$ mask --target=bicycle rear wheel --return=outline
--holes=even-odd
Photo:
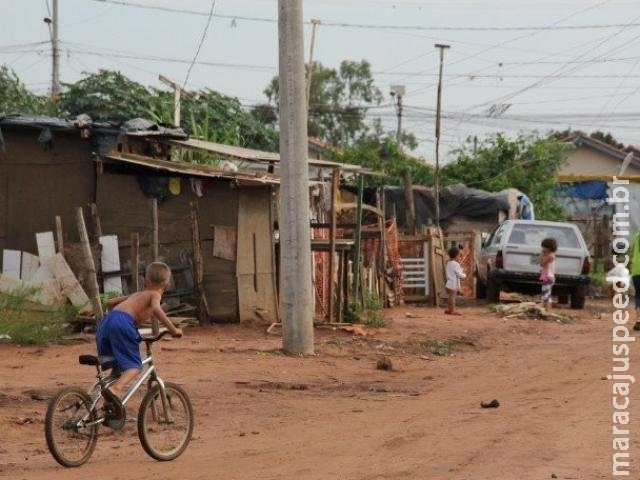
[[[167,411],[164,410],[160,385],[156,384],[146,393],[140,405],[138,416],[138,433],[141,444],[146,453],[156,460],[163,461],[173,460],[183,453],[190,441],[193,430],[193,412],[191,403],[187,394],[180,386],[167,382],[165,388],[167,403]]]
[[[92,400],[85,391],[77,387],[66,387],[59,391],[49,402],[45,419],[45,433],[47,445],[52,455],[57,462],[66,467],[76,467],[85,463],[91,456],[96,446],[98,431],[98,425],[93,423],[97,417],[96,411],[91,409]]]

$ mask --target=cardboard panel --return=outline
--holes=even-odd
[[[4,249],[2,257],[2,272],[3,276],[13,279],[20,279],[21,271],[21,251],[15,250]]]
[[[115,272],[119,272],[121,268],[120,262],[118,242],[118,237],[115,235],[107,235],[99,237],[99,242],[102,246],[101,255],[101,264],[103,273]],[[123,288],[121,276],[115,276],[103,275],[103,292],[114,292],[120,295],[123,293]]]
[[[27,281],[31,280],[35,273],[38,269],[40,265],[39,257],[30,253],[26,252],[22,252],[21,273],[20,278]]]

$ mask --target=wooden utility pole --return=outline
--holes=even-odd
[[[434,44],[440,51],[439,76],[437,92],[437,103],[435,129],[435,135],[436,139],[435,148],[435,159],[436,163],[435,168],[435,223],[436,227],[440,228],[440,182],[439,159],[440,124],[441,112],[441,102],[442,80],[444,50],[450,47],[449,45],[441,44]]]
[[[307,112],[310,105],[310,101],[312,78],[314,66],[314,51],[316,31],[317,26],[322,22],[318,19],[311,19],[312,27],[312,31],[310,45],[310,49],[308,65],[308,70],[306,86],[306,92]]]
[[[311,247],[310,242],[308,148],[303,43],[302,0],[278,0],[279,39],[280,137],[281,175],[280,227],[281,269],[283,290],[282,299],[283,349],[291,353],[310,355],[314,353],[313,336],[313,292],[311,280]]]
[[[173,123],[175,127],[180,127],[181,121],[181,96],[183,95],[189,98],[194,98],[193,94],[183,89],[182,86],[177,83],[172,81],[163,75],[159,75],[159,80],[166,85],[170,87],[174,90],[174,110]]]
[[[415,205],[411,173],[407,165],[403,172],[404,196],[406,208],[405,213],[407,233],[411,235],[415,233]],[[402,139],[402,121],[403,105],[402,101],[405,93],[405,87],[401,85],[393,85],[391,88],[391,95],[396,97],[397,128],[396,133],[396,141],[399,151],[402,152],[401,137]]]

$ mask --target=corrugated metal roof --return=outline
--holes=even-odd
[[[249,161],[260,162],[280,162],[280,155],[275,152],[269,152],[222,144],[195,139],[187,140],[169,140],[165,143],[183,148],[203,151]],[[361,173],[371,175],[381,175],[380,173],[355,165],[308,158],[309,165],[324,168],[339,168],[346,172]]]
[[[242,185],[278,185],[280,182],[279,177],[261,172],[257,173],[247,172],[236,172],[217,169],[211,166],[174,161],[155,159],[138,155],[129,154],[119,155],[110,154],[99,156],[100,159],[106,159],[112,161],[126,163],[153,169],[159,171],[169,172],[194,177],[216,178],[233,180]]]

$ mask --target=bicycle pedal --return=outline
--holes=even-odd
[[[126,420],[126,412],[122,406],[121,410],[115,405],[111,403],[105,403],[103,408],[104,412],[104,425],[115,430],[122,430],[125,424]]]

